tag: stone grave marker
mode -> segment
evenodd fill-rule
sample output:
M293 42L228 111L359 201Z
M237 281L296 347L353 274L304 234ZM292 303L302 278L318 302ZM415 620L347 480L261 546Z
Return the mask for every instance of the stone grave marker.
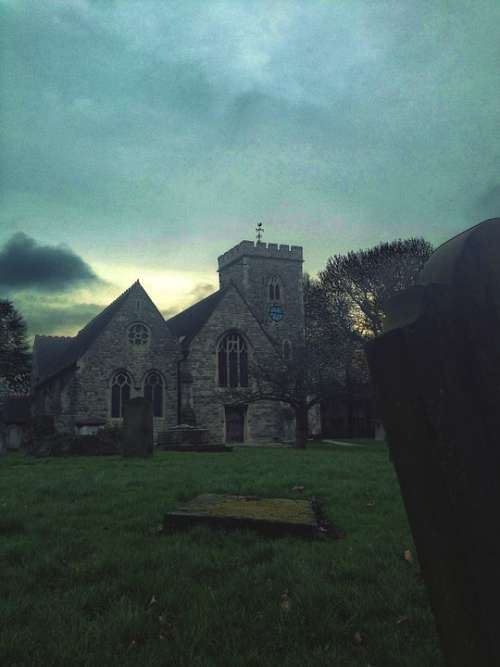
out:
M257 496L207 493L197 496L188 502L179 504L176 509L167 513L164 518L163 527L164 532L168 533L197 525L205 525L226 530L249 528L270 536L292 535L311 538L328 536L337 539L346 535L324 516L321 505L314 496L308 499L268 498Z
M123 405L123 447L122 452L123 456L151 456L153 453L153 420L152 405L151 401L141 397L130 399Z
M500 541L499 523L500 503L500 218L485 221L451 239L436 250L423 268L417 285L396 295L388 304L384 334L367 345L367 354L373 383L423 575L427 585L447 665L451 667L498 667L500 663L500 643L497 638L500 615Z

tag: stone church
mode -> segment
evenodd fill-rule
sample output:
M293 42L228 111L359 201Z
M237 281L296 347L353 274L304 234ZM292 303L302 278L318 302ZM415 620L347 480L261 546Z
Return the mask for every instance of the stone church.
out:
M236 406L231 394L236 387L246 387L252 384L249 362L255 354L261 361L270 355L290 356L304 335L304 312L302 274L303 253L301 247L249 241L242 241L218 258L219 290L166 321L138 280L73 337L35 336L33 355L33 415L54 415L58 432L89 433L104 425L121 425L124 401L137 396L144 396L152 401L155 434L180 423L189 423L208 430L211 443L251 442L294 439L293 418L288 407L276 402L262 401Z

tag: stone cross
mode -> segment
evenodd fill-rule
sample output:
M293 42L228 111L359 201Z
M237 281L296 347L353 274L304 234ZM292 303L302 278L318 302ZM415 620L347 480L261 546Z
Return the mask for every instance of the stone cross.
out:
M500 615L500 218L485 221L451 239L436 250L421 271L417 285L396 295L389 301L384 334L367 345L367 355L376 396L387 433L391 457L395 467L423 575L427 585L447 664L451 667L498 667L500 663L498 628Z
M138 397L125 402L123 408L123 456L149 456L153 454L153 421L152 402L142 397Z

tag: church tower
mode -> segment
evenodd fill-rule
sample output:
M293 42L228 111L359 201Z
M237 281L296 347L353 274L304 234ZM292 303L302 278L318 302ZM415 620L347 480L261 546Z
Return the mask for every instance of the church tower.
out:
M304 339L304 311L302 267L303 259L303 247L271 243L256 242L244 240L226 252L218 258L220 289L226 288L232 281L239 288L257 317L271 336L282 346L282 351L285 358L293 348Z

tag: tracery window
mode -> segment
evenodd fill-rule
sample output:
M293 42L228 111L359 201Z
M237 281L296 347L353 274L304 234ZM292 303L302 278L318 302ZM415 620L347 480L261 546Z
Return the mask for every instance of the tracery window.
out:
M269 282L268 288L268 292L269 300L275 302L280 302L282 298L282 291L279 279L277 277L273 277Z
M149 340L149 330L145 325L140 323L136 323L129 327L128 332L128 338L129 342L132 346L140 348L146 346Z
M144 383L144 397L152 402L153 410L153 417L163 417L163 382L159 373L152 371L147 376Z
M123 416L123 406L126 401L130 399L130 394L131 380L129 374L125 371L118 371L113 378L111 388L111 418L119 418Z
M247 346L243 338L240 334L232 332L225 335L218 345L218 385L224 387L248 387L248 361Z

